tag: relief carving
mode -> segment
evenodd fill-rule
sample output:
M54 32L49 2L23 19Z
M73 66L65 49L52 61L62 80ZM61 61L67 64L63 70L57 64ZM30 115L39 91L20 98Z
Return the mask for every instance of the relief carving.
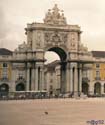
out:
M75 34L76 33L71 33L70 41L71 45L71 49L74 50L76 50L76 44L75 39L76 41Z
M54 32L50 32L52 33L46 32L45 35L45 40L46 44L52 44L59 45L64 44L64 46L67 41L67 33L59 33L56 31Z
M62 33L61 35L62 43L66 43L67 41L67 33Z
M47 13L46 14L44 21L45 24L49 24L60 25L66 25L67 24L66 21L66 17L65 19L63 11L58 9L57 5L56 3L53 9L49 9Z
M50 33L46 32L45 35L45 41L48 45L49 42L50 44L51 38L52 33Z
M60 36L56 31L52 36L51 41L55 43L56 44L58 44L60 41L61 43Z

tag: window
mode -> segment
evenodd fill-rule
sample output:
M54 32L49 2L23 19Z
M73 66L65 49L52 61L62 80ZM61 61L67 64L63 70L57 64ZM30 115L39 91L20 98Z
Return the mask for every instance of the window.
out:
M100 67L99 63L96 63L96 68L99 68Z
M3 63L3 68L7 68L7 63Z
M2 77L3 79L7 79L8 77L8 70L7 63L3 63L2 73Z
M100 72L98 71L96 71L96 77L100 77Z
M3 72L2 77L3 79L7 79L8 77L8 76L7 72Z

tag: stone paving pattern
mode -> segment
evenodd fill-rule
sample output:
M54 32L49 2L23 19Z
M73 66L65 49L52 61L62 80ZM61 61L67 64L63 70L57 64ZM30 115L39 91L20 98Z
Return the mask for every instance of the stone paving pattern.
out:
M86 123L86 122L92 120L105 120L105 99L103 98L100 99L54 99L36 100L22 100L0 101L0 125L91 125Z

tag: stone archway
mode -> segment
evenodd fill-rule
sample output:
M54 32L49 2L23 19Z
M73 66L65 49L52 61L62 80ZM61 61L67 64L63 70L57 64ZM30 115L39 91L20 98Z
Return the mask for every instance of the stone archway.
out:
M22 83L20 83L16 85L16 91L25 91L25 85Z
M63 14L58 8L56 4L54 7L47 12L43 23L29 23L25 29L26 30L27 40L27 44L25 43L19 46L15 53L16 61L18 58L19 62L25 63L26 77L26 89L29 90L39 90L41 91L46 89L45 81L45 66L44 64L45 60L44 55L46 51L52 51L56 52L59 56L61 60L61 64L60 62L61 68L61 92L65 92L74 93L78 94L78 92L81 92L82 76L82 67L83 63L90 63L92 58L91 59L92 56L88 51L86 47L84 47L80 40L81 40L81 31L80 26L76 25L71 25L67 24L66 19L64 16L64 12Z
M67 55L64 49L63 49L59 47L55 47L57 46L53 47L52 45L52 47L48 49L48 51L52 51L58 54L61 60L61 62L62 62L66 61L67 57Z
M98 82L94 84L94 94L99 95L101 94L101 83Z
M83 83L82 84L82 92L87 95L88 95L89 89L89 84L85 82Z
M60 92L63 93L66 91L66 83L65 85L66 77L66 70L67 66L66 68L67 62L66 64L67 55L64 49L63 49L59 47L51 47L53 48L49 48L48 51L51 51L56 53L56 55L57 53L60 58L60 65L59 63L60 67Z

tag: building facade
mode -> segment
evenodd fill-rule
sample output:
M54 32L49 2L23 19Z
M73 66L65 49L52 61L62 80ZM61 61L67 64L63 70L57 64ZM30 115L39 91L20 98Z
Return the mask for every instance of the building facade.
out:
M43 23L35 23L27 24L27 28L25 28L27 37L27 42L23 42L21 45L20 44L16 50L7 54L9 50L3 50L4 56L2 53L0 56L0 91L12 91L10 92L19 91L42 91L44 90L53 92L64 93L72 93L77 96L81 94L82 92L85 94L92 94L96 93L104 92L102 87L100 87L102 82L102 86L104 86L104 79L103 81L104 75L100 72L105 72L103 71L104 63L104 57L100 58L95 56L94 52L89 52L87 47L84 46L81 42L81 32L82 34L80 27L77 25L71 25L67 24L66 18L64 17L64 13L58 9L58 8L56 4L53 9L49 10L48 11L45 16L44 21ZM61 60L47 65L45 65L45 61L46 61L44 56L46 51L51 51L55 52L59 55L60 59ZM99 64L99 68L97 68L98 66ZM102 77L102 79L98 78ZM97 76L99 75L100 77ZM102 80L101 82L99 81ZM94 88L95 85L95 89Z

